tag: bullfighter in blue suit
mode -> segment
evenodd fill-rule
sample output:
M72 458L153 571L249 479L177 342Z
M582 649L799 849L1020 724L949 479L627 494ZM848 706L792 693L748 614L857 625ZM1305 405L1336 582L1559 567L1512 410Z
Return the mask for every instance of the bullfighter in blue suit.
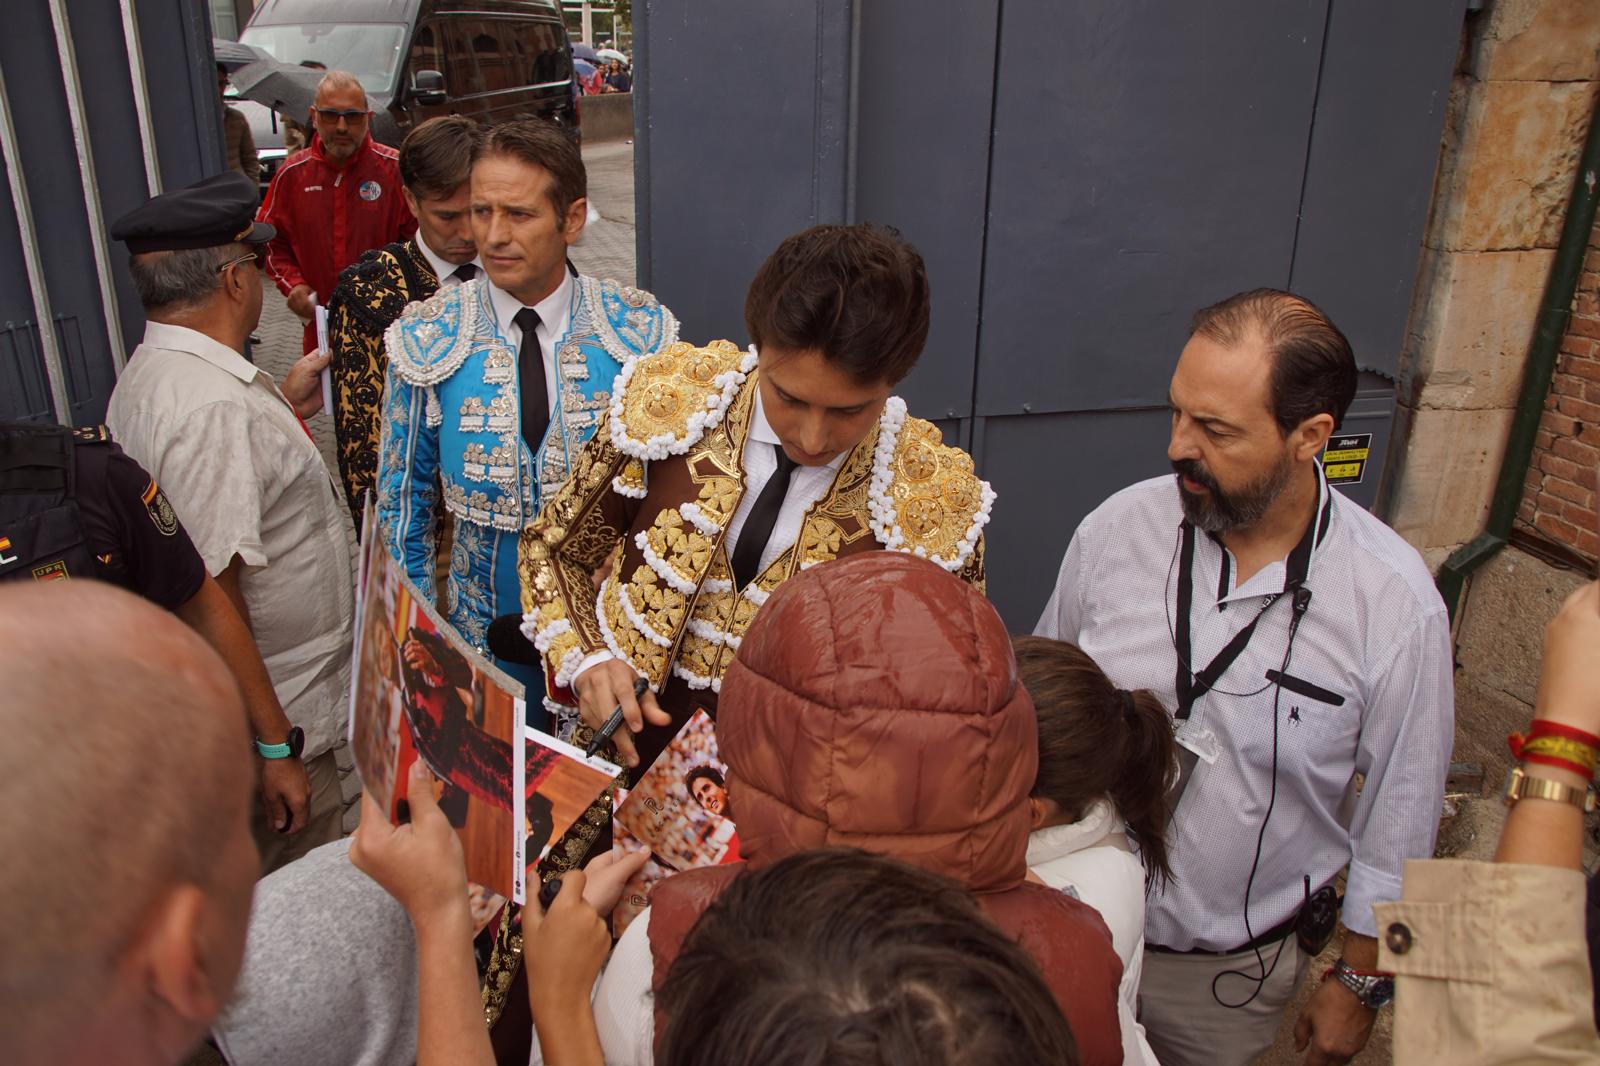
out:
M471 185L472 222L486 276L444 290L407 308L386 334L388 360L378 472L377 515L383 544L402 562L411 580L430 598L434 593L436 519L441 502L455 522L445 601L449 622L473 645L486 652L487 626L496 616L520 611L517 553L519 533L535 516L542 500L564 482L573 462L609 407L613 379L626 361L657 350L677 338L677 320L646 291L577 274L566 260L567 247L581 234L587 214L586 178L577 147L561 128L536 119L505 124L490 131L474 163ZM497 664L528 685L529 721L544 726L542 676L531 668L502 661Z

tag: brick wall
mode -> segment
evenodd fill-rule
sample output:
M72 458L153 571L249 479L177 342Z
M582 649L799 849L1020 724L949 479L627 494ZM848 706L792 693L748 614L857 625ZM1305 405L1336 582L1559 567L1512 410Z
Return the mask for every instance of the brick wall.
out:
M1600 475L1600 222L1593 231L1569 326L1562 343L1517 520L1519 526L1593 561L1600 557L1600 532L1596 512L1597 479Z

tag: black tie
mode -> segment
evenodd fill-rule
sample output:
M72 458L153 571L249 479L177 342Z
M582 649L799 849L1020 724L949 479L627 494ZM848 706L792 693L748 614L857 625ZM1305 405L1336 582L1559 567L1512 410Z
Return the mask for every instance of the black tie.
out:
M519 355L519 382L521 433L531 451L537 453L543 439L548 422L549 412L542 351L535 331L542 321L534 309L525 307L515 314L514 321L520 328L522 334Z
M776 469L764 486L740 531L732 560L732 569L736 585L742 588L758 575L761 556L771 535L786 495L794 471L798 464L789 458L780 445L772 445L777 463Z
M462 283L468 282L474 279L477 275L479 269L474 263L467 263L458 267L452 272L451 276L457 279Z

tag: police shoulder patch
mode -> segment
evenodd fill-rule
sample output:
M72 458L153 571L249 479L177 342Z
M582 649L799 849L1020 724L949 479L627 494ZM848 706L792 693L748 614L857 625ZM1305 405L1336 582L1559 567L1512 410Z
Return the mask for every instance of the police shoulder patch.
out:
M174 536L180 527L177 517L169 502L153 479L143 495L143 501L149 516L159 532L164 536Z
M108 443L112 440L108 427L101 423L100 425L73 428L71 432L74 442L80 444L93 444Z

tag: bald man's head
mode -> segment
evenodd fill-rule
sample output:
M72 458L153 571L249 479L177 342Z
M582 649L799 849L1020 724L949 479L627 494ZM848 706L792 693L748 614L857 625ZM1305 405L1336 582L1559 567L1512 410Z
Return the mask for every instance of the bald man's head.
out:
M0 874L0 1061L66 1061L89 1054L97 1021L120 1027L118 1061L174 1061L202 1034L236 980L257 859L248 821L255 776L243 703L223 661L177 618L132 595L97 582L77 581L0 585Z

